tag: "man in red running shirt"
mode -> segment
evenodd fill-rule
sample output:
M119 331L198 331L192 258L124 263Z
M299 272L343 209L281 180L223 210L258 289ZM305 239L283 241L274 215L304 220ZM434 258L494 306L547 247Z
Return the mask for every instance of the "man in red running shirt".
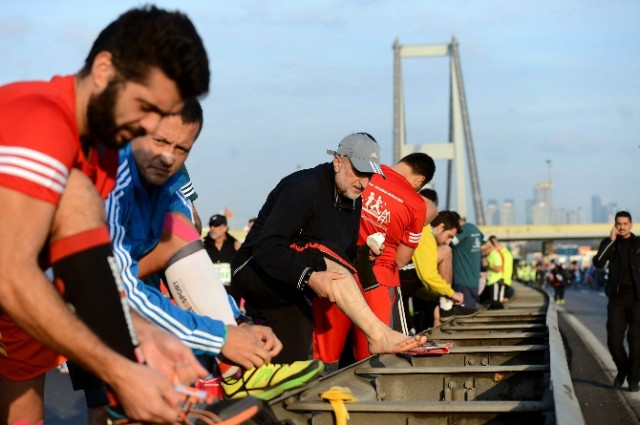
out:
M391 326L392 307L396 301L396 289L399 285L399 268L407 264L419 242L426 215L426 201L416 192L431 180L435 172L435 163L429 155L422 153L413 153L403 158L393 166L381 165L384 176L374 173L362 195L362 207L358 243L359 257L356 261L359 280L364 297L374 314L387 326ZM326 314L330 317L331 329L326 338L325 358L320 358L326 363L336 362L340 357L351 322L335 306L331 306ZM365 257L369 257L368 236L378 232L382 233L385 237L383 249L376 258L372 269L368 258L363 259L361 253L365 250ZM357 328L353 327L353 347L356 361L371 356L365 335ZM362 267L369 269L363 271Z
M411 257L420 239L425 222L426 212L425 200L417 192L434 177L435 165L433 158L424 153L413 153L404 157L397 163L392 166L381 165L386 179L374 176L363 194L363 206L360 226L358 246L366 245L368 236L379 231L385 236L384 249L373 264L374 281L366 282L361 279L365 299L378 318L391 327L398 330L399 326L391 322L392 310L397 303L397 289L400 285L399 270L411 261ZM357 361L370 355L359 331L354 330L354 349Z
M62 360L58 353L70 358L97 374L111 387L131 418L152 422L173 422L178 417L180 396L173 387L175 383L187 383L206 373L197 363L188 348L128 310L119 293L102 200L112 188L117 164L117 149L134 137L154 131L161 117L180 110L184 99L208 92L209 76L208 59L202 42L190 20L184 14L146 7L128 11L103 30L95 41L82 69L75 75L56 77L49 81L12 83L0 88L0 211L0 366L0 423L34 423L42 422L44 373ZM43 271L50 266L54 269L55 285L48 280ZM144 360L150 367L140 364Z

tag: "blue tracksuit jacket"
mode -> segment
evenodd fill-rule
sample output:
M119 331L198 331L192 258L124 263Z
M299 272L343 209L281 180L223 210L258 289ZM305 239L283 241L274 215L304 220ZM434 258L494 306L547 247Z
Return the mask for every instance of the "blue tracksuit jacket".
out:
M162 186L155 186L149 191L142 187L130 144L120 151L120 163L115 187L106 201L107 219L115 256L120 268L120 274L131 306L147 319L175 335L194 350L196 354L207 354L215 356L219 354L226 337L226 327L223 322L187 311L175 305L158 290L138 279L138 260L154 248L160 239L164 217L167 212L178 212L192 218L189 200L180 192L180 188L190 181L179 172ZM233 302L232 307L236 316L240 314Z

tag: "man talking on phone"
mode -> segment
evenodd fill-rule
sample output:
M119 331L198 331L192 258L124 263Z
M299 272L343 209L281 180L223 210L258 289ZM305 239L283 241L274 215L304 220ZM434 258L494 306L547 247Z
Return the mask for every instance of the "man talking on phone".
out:
M610 237L603 239L596 255L592 260L595 267L602 268L608 265L609 272L605 290L608 299L607 314L607 344L617 368L618 373L613 382L613 388L621 388L627 378L630 392L639 392L640 370L640 239L631 232L633 224L631 214L626 211L618 211L615 216L615 224L611 231ZM629 352L625 350L624 342L625 332L627 336Z

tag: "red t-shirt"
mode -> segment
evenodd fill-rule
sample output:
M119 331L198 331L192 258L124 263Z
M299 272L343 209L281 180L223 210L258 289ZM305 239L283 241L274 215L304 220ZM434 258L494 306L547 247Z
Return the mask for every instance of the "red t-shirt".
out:
M424 201L407 180L407 179L386 165L381 165L386 179L375 173L362 195L362 209L358 245L366 244L366 240L369 235L378 232L385 234L385 248L382 254L376 259L373 269L379 284L385 286L399 286L399 272L395 261L397 248L400 243L412 248L417 247L424 224L426 212L426 206Z
M70 170L76 168L82 171L91 179L101 196L105 198L114 186L118 162L118 151L99 144L88 149L88 159L82 151L75 114L76 106L74 76L54 77L50 82L19 82L0 87L0 185L26 194L32 197L57 205L65 188ZM30 337L7 316L0 313L0 374L12 380L30 379L43 373L62 362L63 358Z
M57 204L66 185L69 172L72 168L80 169L91 179L102 197L105 198L114 186L118 160L117 151L99 144L91 147L87 158L81 148L75 113L75 85L73 76L55 77L50 82L19 82L0 87L0 185L14 189L38 199Z

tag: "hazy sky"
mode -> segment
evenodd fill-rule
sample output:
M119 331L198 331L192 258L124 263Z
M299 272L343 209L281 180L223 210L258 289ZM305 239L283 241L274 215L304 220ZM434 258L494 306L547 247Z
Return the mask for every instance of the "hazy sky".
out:
M212 83L209 95L204 101L205 127L187 163L200 197L196 204L204 220L227 206L236 213L230 227L241 228L250 216L256 215L271 188L287 173L331 159L324 153L348 133L366 130L381 143L383 162L392 163L392 97L393 43L396 38L404 45L448 43L454 35L458 41L484 204L490 199L514 199L519 221L523 221L525 200L531 197L534 184L547 179L550 158L555 206L590 211L589 202L593 193L640 216L640 67L640 3L636 0L565 1L437 1L433 0L275 1L256 0L222 1L156 1L159 6L183 11L191 17L204 40L211 61ZM0 11L0 84L23 79L44 79L77 71L99 31L125 10L143 3L123 0L87 1L2 0ZM448 58L403 60L409 143L445 141L448 127ZM434 187L445 192L445 165L439 162Z

